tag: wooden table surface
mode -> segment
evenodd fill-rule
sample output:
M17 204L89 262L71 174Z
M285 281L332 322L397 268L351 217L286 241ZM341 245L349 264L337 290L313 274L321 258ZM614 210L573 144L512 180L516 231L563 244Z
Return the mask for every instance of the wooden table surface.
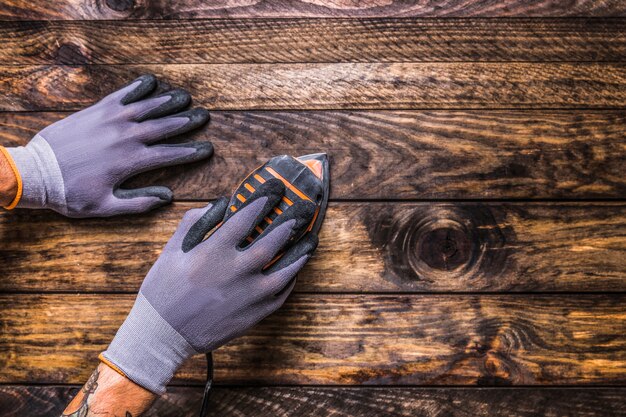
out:
M186 210L232 190L246 173L273 155L328 152L332 166L331 201L317 254L301 274L293 295L282 309L246 335L215 352L217 386L212 398L212 416L625 416L626 401L626 2L615 0L430 0L424 1L378 0L235 0L218 2L123 0L3 0L0 11L0 145L23 145L41 128L89 104L146 71L191 92L196 104L211 109L212 122L192 137L214 142L216 152L211 161L142 175L130 184L160 183L174 188L176 203L149 215L74 221L46 211L0 213L0 416L56 415L89 374L129 310L140 283ZM197 416L205 369L200 356L186 364L149 416Z

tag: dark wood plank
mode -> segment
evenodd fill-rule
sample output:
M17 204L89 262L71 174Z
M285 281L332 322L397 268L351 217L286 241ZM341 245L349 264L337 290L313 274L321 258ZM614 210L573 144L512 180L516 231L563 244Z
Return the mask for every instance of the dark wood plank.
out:
M452 108L591 108L624 107L626 102L626 64L562 63L335 63L329 64L205 64L48 66L0 66L0 111L37 110L75 110L91 103L142 73L154 73L174 84L190 89L196 103L214 110L269 109L389 109Z
M426 292L449 291L461 292L558 291L626 291L626 204L588 203L503 203L352 203L348 204L331 204L320 238L320 248L300 276L295 291L340 292ZM97 291L136 292L144 277L180 221L185 211L203 203L179 204L146 216L74 221L52 213L20 211L0 214L0 257L3 261L0 291Z
M279 311L258 325L245 336L214 352L216 381L229 384L454 385L533 385L626 384L626 327L623 314L626 295L512 296L443 295L437 296L307 295L299 294L291 297ZM83 383L91 372L99 354L108 344L131 307L135 295L20 295L0 295L0 324L4 335L0 342L1 383ZM176 381L200 383L205 377L204 357L196 357L184 365Z
M213 63L391 62L466 61L624 61L626 57L626 19L462 19L349 19L290 19L158 21L120 21L116 22L86 21L7 22L0 25L0 62L7 64L64 64Z
M198 0L139 2L131 0L57 0L54 7L44 0L25 1L21 0L6 0L0 10L0 19L11 20L28 20L39 19L43 20L128 19L173 19L243 17L248 18L271 17L391 17L395 16L428 17L543 17L584 16L603 17L626 16L626 5L618 0L535 0L531 1L523 0L496 1L488 0L428 0L424 1L392 0L385 1L375 0L350 1L260 0L238 0L223 2L207 2Z
M300 416L371 417L383 415L387 417L488 417L497 416L520 417L607 417L623 415L623 411L626 407L626 391L622 388L384 388L360 387L356 388L312 387L276 387L230 388L217 386L212 390L210 416ZM53 386L10 386L0 386L0 409L5 410L4 417L43 416L59 415L77 391L79 387ZM170 387L168 393L158 399L144 417L196 417L201 403L202 390L198 387Z
M458 111L306 112L211 112L211 124L192 135L194 139L211 141L215 147L215 156L208 162L154 172L132 181L131 186L160 183L173 188L177 199L209 199L231 193L235 183L272 156L283 153L297 155L325 151L331 158L332 182L331 199L392 199L574 198L621 198L626 196L626 168L623 163L626 144L626 111L491 111L479 112ZM0 144L7 146L24 146L38 131L64 117L67 113L0 113Z

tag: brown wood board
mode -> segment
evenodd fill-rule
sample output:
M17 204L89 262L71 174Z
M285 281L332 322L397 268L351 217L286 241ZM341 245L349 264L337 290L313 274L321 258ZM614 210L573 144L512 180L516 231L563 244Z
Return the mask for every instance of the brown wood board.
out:
M181 64L202 63L288 63L373 62L542 61L624 61L626 57L626 19L518 19L419 19L395 18L390 19L254 19L170 20L161 21L147 20L118 21L113 25L108 21L61 21L7 22L0 24L0 61L4 64L118 64L159 63Z
M329 295L299 294L291 297L281 309L249 331L247 335L214 352L216 382L231 384L400 385L577 385L598 384L623 385L626 381L626 325L624 307L626 295L524 296L464 295ZM0 295L0 329L12 337L0 339L0 383L81 383L89 376L100 352L105 349L132 306L135 295L103 294L24 295ZM184 365L178 374L177 382L203 382L206 370L203 357L197 357Z
M331 158L331 199L470 199L623 198L626 194L626 169L623 156L626 143L626 110L591 111L587 110L542 111L538 110L456 111L421 111L336 111L276 112L270 111L212 112L210 125L179 140L205 140L214 143L215 154L208 162L170 168L143 175L128 186L162 184L172 188L177 199L210 199L230 194L239 180L270 158L280 154L301 155L323 151ZM23 146L39 131L69 114L56 112L0 113L0 145Z
M557 109L578 108L623 108L626 102L626 63L469 63L340 63L318 64L171 64L66 66L52 65L0 66L0 111L78 110L145 73L154 73L171 84L188 89L192 94L195 104L207 107L211 110L278 109L302 110L311 109L423 109L466 108L478 109L515 108Z
M626 406L625 388L428 388L316 387L255 387L251 388L215 387L212 391L208 416L219 417L233 415L257 415L313 417L371 417L383 415L387 417L486 417L505 415L509 417L542 417L547 415L557 417L597 417L618 416ZM79 387L57 386L23 386L9 385L0 387L0 409L5 410L4 417L21 417L25 415L60 415L66 405L77 391ZM145 417L196 417L201 403L202 389L198 387L169 387L168 392L157 400Z
M626 205L622 203L397 203L331 203L320 237L320 245L314 257L299 276L295 292L569 292L574 291L597 292L625 291L626 227ZM205 203L178 203L146 216L131 216L106 219L71 220L50 212L25 210L0 214L1 257L4 262L0 290L23 292L75 291L80 292L136 292L144 277L187 210Z
M162 1L140 2L125 0L57 0L54 7L44 0L5 0L0 11L0 19L9 20L87 20L96 19L111 20L134 19L168 19L227 18L238 17L251 19L269 17L393 17L397 16L418 17L565 17L570 16L593 17L609 17L626 16L626 5L618 0L530 0L429 0L416 2L409 0L315 1L295 0L235 0L224 2L207 2L199 0L185 0L174 2Z

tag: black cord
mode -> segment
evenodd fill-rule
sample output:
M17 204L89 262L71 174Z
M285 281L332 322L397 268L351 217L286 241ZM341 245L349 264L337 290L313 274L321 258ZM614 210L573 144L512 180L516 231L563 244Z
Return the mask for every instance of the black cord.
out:
M206 384L204 390L203 399L200 413L200 417L205 417L208 412L208 408L210 393L213 381L213 360L212 353L208 352L206 355L207 365L207 377Z

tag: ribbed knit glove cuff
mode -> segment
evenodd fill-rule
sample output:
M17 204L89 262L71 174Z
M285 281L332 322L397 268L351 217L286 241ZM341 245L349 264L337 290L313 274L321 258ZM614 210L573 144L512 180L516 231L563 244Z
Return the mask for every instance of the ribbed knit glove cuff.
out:
M197 353L181 335L164 320L140 292L130 313L106 351L101 354L101 360L123 374L132 381L158 395L165 393L167 385L184 361L193 355Z
M66 215L66 201L63 177L54 152L43 137L37 135L24 147L6 148L12 158L21 177L22 185L22 196L16 206L22 208L49 208Z

